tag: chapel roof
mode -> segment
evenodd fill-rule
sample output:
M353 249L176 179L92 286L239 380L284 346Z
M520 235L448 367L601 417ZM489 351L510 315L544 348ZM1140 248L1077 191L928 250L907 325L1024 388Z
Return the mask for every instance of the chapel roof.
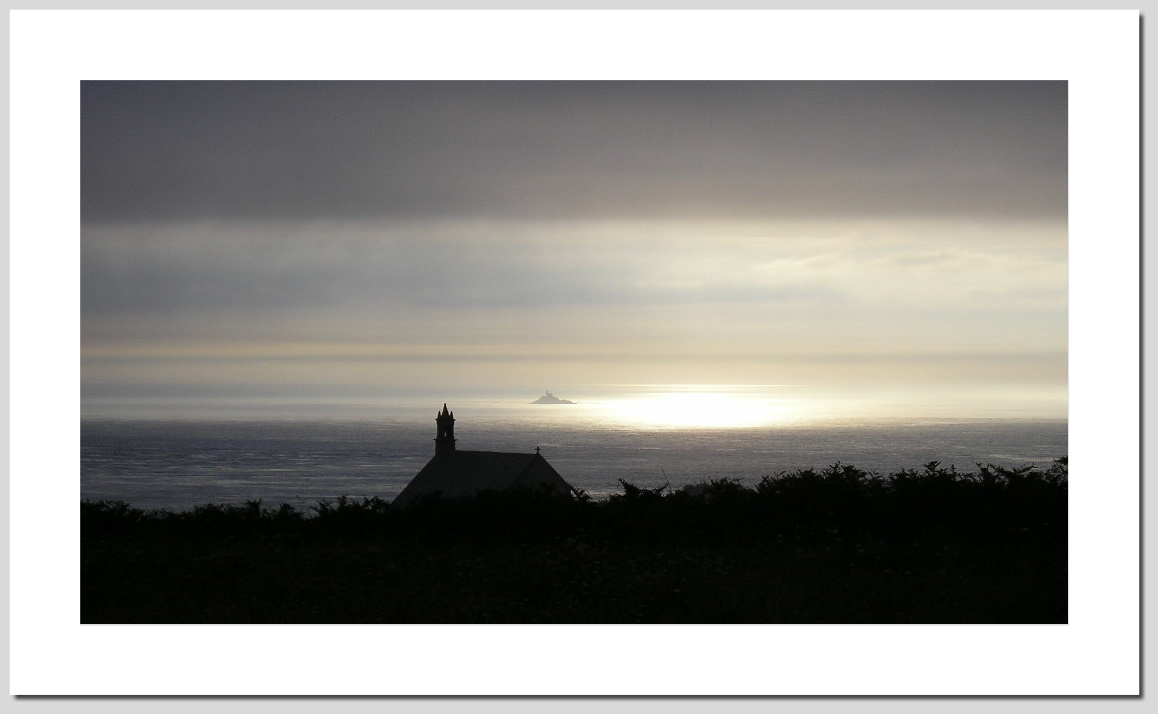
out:
M485 491L545 487L563 496L573 492L570 486L539 453L522 453L456 450L449 453L437 453L394 500L394 504L407 504L422 496L439 494L443 497L452 498L472 496Z

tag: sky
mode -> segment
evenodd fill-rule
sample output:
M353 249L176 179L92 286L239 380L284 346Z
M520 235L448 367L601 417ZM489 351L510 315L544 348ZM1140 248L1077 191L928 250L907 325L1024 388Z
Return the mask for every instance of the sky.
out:
M1067 416L1067 86L1065 82L624 82L85 82L81 84L81 318L82 414L115 403L164 402L170 409L256 398L431 403L473 398L531 400L547 389L580 402L647 395L660 412L801 416Z

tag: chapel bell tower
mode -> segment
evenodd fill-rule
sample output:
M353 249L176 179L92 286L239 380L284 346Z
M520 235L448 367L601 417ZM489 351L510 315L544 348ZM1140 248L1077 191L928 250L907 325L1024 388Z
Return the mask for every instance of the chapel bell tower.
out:
M437 432L437 436L435 440L436 448L436 455L443 454L451 454L455 453L454 420L453 413L448 411L445 403L442 412L436 415Z

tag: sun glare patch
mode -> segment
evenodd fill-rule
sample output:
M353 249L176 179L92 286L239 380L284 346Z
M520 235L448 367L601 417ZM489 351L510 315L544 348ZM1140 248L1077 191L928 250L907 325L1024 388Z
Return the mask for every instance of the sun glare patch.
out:
M790 417L790 409L786 404L766 398L741 396L715 392L690 391L686 392L663 392L636 398L623 399L608 403L608 408L617 419L639 425L666 427L698 427L713 428L761 426L783 422Z

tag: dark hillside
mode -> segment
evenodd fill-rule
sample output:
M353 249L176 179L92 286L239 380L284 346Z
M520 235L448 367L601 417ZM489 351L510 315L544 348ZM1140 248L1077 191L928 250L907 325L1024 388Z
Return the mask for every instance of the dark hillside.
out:
M603 501L533 492L490 492L469 500L430 499L403 510L374 497L321 502L305 515L285 504L280 507L205 505L188 512L142 511L120 502L82 502L81 620L88 623L1064 623L1067 619L1067 464L1062 458L1047 469L982 467L963 473L936 463L882 477L842 464L767 476L752 489L725 478L678 490L639 488L623 481L623 492Z

